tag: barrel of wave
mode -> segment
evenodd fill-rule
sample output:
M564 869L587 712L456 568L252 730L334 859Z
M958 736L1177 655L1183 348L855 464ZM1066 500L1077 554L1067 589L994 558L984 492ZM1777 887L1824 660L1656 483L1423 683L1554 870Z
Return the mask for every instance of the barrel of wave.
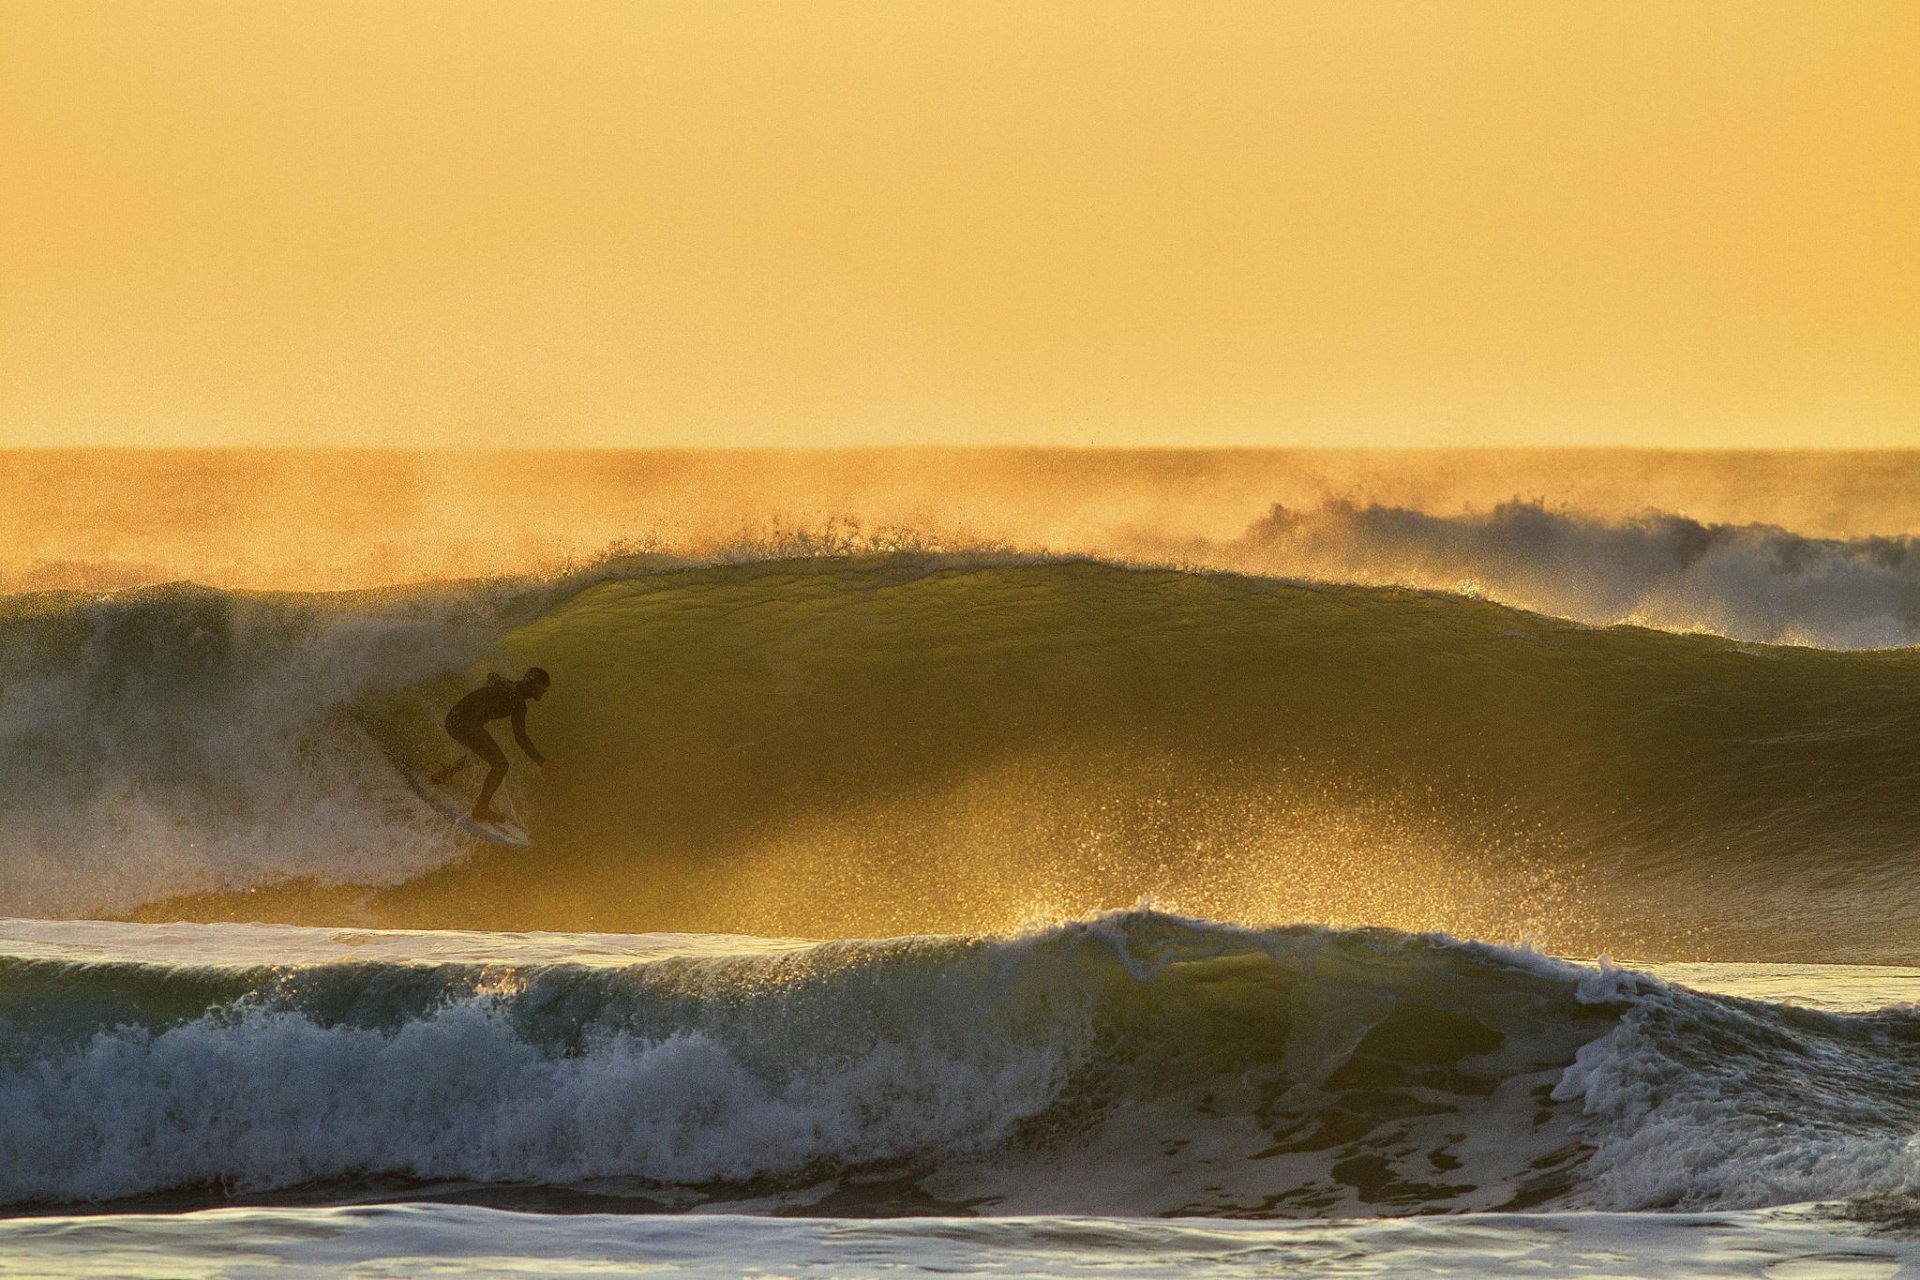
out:
M505 637L497 667L548 666L557 683L532 720L536 741L568 764L556 780L517 777L540 855L509 863L484 857L391 899L402 921L511 927L720 929L836 935L989 928L1153 898L1169 906L1237 919L1323 919L1540 939L1569 948L1684 957L1673 939L1720 911L1722 929L1801 930L1793 912L1858 910L1782 888L1809 849L1866 862L1876 892L1893 862L1889 818L1920 819L1920 801L1887 790L1899 736L1871 728L1920 708L1895 677L1912 656L1770 650L1627 629L1593 630L1454 597L1065 562L911 557L803 559L642 574L597 584ZM1669 928L1693 875L1702 882L1689 921Z

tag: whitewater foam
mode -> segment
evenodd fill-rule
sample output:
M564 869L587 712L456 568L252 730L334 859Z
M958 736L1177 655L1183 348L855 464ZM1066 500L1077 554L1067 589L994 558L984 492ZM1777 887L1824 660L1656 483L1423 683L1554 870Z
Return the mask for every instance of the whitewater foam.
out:
M10 618L0 636L0 670L7 672L7 694L0 706L0 815L0 905L16 915L123 909L165 893L248 886L285 877L313 876L375 884L398 882L454 855L455 846L436 826L413 817L391 765L342 710L376 691L415 684L461 662L473 642L446 618L399 610L333 608L177 586L98 600L73 600L56 613Z
M1581 1048L1552 1095L1581 1104L1581 1131L1595 1146L1581 1203L1656 1209L1741 1208L1830 1199L1911 1194L1920 1189L1920 1092L1910 1067L1920 1042L1920 1023L1910 1006L1872 1014L1841 1015L1720 998L1714 999L1642 980L1627 1012L1611 1032Z

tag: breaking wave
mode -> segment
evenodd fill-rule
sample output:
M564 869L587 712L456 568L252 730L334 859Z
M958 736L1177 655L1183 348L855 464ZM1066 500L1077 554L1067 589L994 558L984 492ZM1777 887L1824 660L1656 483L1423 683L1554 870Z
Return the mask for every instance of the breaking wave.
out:
M1912 1192L1920 1171L1910 1140L1920 1107L1910 1063L1920 1037L1915 1013L1833 1014L1697 993L1627 971L1578 967L1525 952L1381 930L1245 929L1134 911L1008 937L940 937L674 950L666 939L650 957L389 959L351 954L369 938L333 935L334 958L294 963L178 966L121 957L69 926L80 955L16 946L0 971L0 1204L41 1205L169 1194L208 1201L307 1187L332 1198L361 1186L457 1196L490 1185L557 1187L637 1207L750 1206L841 1213L913 1211L1332 1216L1521 1208L1728 1208ZM252 928L241 941L312 949L298 931ZM136 954L152 945L121 928L111 939Z
M1618 519L1551 508L1540 502L1509 501L1487 510L1450 515L1375 503L1332 501L1311 510L1276 506L1235 541L1176 543L1142 535L1141 545L1211 565L1248 571L1345 582L1406 585L1480 595L1522 608L1599 625L1629 623L1678 632L1701 632L1750 641L1841 649L1904 647L1920 644L1920 537L1814 538L1771 525L1711 523L1664 511Z
M1572 624L1454 595L1012 556L905 553L690 565L661 559L609 562L569 577L354 595L274 596L177 586L111 596L14 597L0 621L0 912L446 927L733 931L820 936L983 930L1153 900L1214 919L1372 923L1650 957L1905 960L1919 942L1912 743L1920 739L1920 658L1910 651L1847 653ZM479 849L417 802L394 767L443 759L439 715L481 673L539 663L556 675L532 729L561 772L510 780L538 844L533 855Z

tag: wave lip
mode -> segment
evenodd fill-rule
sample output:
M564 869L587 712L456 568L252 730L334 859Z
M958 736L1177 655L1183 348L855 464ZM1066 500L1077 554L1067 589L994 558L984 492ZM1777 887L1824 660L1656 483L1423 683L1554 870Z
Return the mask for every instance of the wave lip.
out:
M1197 1214L1309 1217L1529 1208L1721 1208L1912 1192L1920 1092L1902 1068L1920 1042L1920 1022L1909 1009L1846 1016L1698 994L1625 971L1585 969L1524 952L1378 930L1243 929L1136 910L1009 938L924 938L718 953L710 947L623 964L348 961L287 965L167 965L18 956L0 961L0 1204L43 1206L174 1193L207 1200L353 1183L542 1185L644 1198L658 1205L1044 1213Z

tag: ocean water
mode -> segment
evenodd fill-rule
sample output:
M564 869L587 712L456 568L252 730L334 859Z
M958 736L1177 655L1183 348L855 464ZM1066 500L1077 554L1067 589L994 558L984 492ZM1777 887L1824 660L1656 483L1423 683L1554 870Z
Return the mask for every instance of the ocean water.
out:
M509 456L478 462L374 455L28 455L0 457L18 515L0 552L0 1275L1529 1275L1851 1277L1920 1275L1920 835L1920 462L1905 455L1087 455ZM508 780L536 848L479 846L418 802L396 769L446 757L438 716L481 675L536 663L556 677L529 724L559 768ZM274 495L337 494L332 515ZM529 474L561 490L525 506Z

